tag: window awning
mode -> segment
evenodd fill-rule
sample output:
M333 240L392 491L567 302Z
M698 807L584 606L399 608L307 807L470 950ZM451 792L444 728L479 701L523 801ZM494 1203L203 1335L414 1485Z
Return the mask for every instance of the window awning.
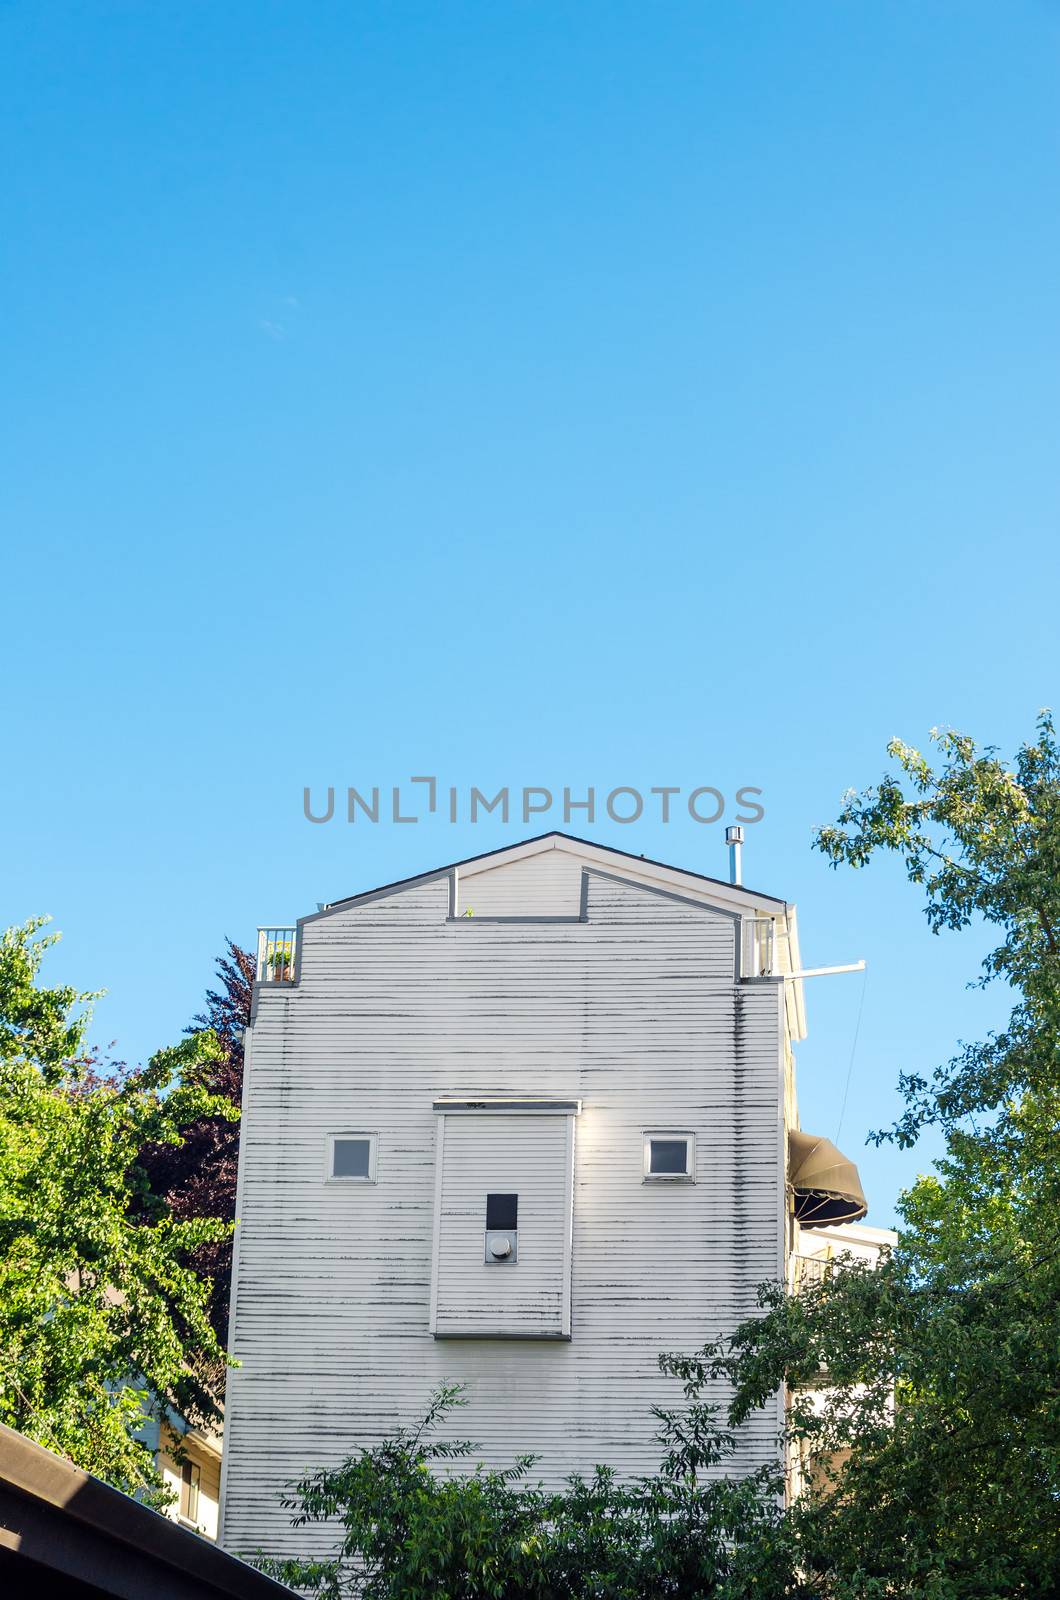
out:
M858 1221L866 1215L868 1207L856 1166L827 1139L798 1130L791 1130L788 1137L788 1181L795 1193L795 1216L805 1228Z

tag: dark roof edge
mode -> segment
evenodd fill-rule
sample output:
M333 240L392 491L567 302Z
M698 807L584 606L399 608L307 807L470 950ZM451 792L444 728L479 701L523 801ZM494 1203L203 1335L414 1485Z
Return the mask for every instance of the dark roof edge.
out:
M28 1500L51 1507L61 1515L90 1528L96 1535L125 1546L159 1566L171 1568L199 1582L219 1596L231 1596L235 1600L296 1600L295 1592L207 1540L80 1469L71 1462L0 1423L0 1484Z
M299 922L308 922L331 911L369 897L380 895L448 874L462 866L481 861L519 847L554 838L600 850L647 867L660 867L730 891L735 889L753 899L785 906L789 903L782 898L767 894L686 868L648 858L616 847L556 830L550 830L543 834L512 841L508 844L342 898L328 903L325 911L302 918Z

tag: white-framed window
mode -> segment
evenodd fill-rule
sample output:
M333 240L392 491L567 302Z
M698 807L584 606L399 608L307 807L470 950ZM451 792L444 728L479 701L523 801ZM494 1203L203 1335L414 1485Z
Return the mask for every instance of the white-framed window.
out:
M340 1132L328 1135L325 1174L325 1181L331 1183L375 1183L377 1179L377 1151L378 1135L373 1132Z
M646 1130L643 1136L643 1176L645 1182L695 1182L695 1134L685 1130Z

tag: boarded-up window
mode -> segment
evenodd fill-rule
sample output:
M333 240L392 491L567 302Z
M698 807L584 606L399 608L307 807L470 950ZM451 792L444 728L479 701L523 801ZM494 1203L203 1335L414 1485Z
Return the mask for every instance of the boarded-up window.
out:
M436 1102L438 1115L436 1205L431 1328L436 1337L490 1337L567 1338L571 1332L571 1248L575 1119L579 1102L486 1102ZM500 1253L491 1247L498 1229L510 1231L511 1248Z
M516 1230L518 1226L518 1195L514 1193L486 1193L486 1230Z

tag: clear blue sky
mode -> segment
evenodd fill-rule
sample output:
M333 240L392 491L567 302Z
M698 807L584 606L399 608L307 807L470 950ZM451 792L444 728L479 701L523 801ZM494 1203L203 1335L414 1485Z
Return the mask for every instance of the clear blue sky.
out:
M307 825L302 785L388 784L421 772L466 785L758 784L768 811L747 841L747 881L799 903L806 961L871 963L843 1142L859 1155L879 1222L928 1154L860 1151L865 1130L891 1118L898 1070L930 1067L1000 1016L1004 997L965 993L980 950L974 938L933 939L896 866L836 876L810 848L812 825L833 818L844 788L875 780L894 732L918 742L936 722L1012 747L1057 694L1060 12L1054 4L644 3L54 3L22 0L0 17L3 176L3 637L5 650L2 919L50 910L66 937L49 974L108 989L95 1034L131 1060L176 1037L199 1002L225 934L249 943L256 925L542 828ZM862 982L845 976L808 990L811 1036L799 1054L804 1125L834 1135ZM707 872L725 873L722 827L604 822L574 831Z

